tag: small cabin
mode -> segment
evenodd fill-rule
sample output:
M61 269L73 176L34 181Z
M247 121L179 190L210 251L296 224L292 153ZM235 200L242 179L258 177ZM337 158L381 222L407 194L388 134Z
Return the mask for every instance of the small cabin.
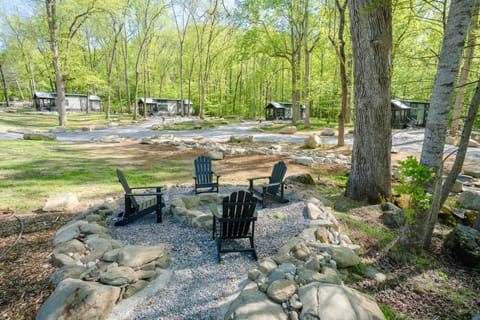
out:
M291 102L270 102L266 107L266 120L290 120L293 118L293 114L292 110L293 108ZM300 115L299 119L304 119L305 113L305 105L300 105Z
M391 100L392 116L392 128L400 129L405 128L409 126L415 126L424 127L426 124L426 120L429 106L429 102L412 101L404 100Z
M166 115L170 116L182 114L182 99L158 98L141 98L138 103L139 107L139 113L143 115L144 109L145 105L147 115ZM183 103L185 110L185 115L193 115L194 111L193 107L193 103L189 100L184 99Z
M87 111L87 97L88 99L88 111L99 112L101 111L101 101L99 97L95 95L79 94L73 94L65 93L66 101L66 111L75 112L82 112ZM34 106L37 111L57 111L56 101L57 97L57 93L34 92L33 101Z

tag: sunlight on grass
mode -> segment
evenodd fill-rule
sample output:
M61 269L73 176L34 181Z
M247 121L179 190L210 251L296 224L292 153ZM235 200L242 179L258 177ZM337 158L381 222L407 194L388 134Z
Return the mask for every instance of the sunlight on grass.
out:
M184 161L170 161L160 160L154 163L148 163L141 154L134 154L125 159L124 153L120 146L106 150L92 144L81 145L52 142L16 140L18 141L0 141L0 148L10 151L0 161L0 189L4 190L0 195L1 208L10 208L14 210L36 210L43 207L45 199L59 193L66 192L72 192L80 199L86 200L101 197L105 197L120 193L122 189L115 174L115 168L122 168L132 185L158 185L168 181L172 183L180 183L192 179L188 168L192 165Z
M55 113L45 114L47 113L34 113L32 109L21 109L14 112L2 113L0 120L0 131L5 131L13 129L27 129L35 131L47 131L50 129L58 127L58 115ZM83 113L67 113L67 125L65 128L68 130L77 130L85 127L89 127L93 128L99 126L105 126L112 122L116 122L122 124L129 124L133 123L132 115L126 114L110 114L110 120L107 120L104 113L91 113L87 114Z
M384 228L377 228L366 222L360 220L354 219L347 214L337 212L337 215L341 217L347 224L354 227L378 240L378 245L380 250L386 247L389 243L395 239L395 235L393 232L389 231Z
M231 120L211 119L206 120L192 121L186 121L178 122L171 124L170 123L164 126L160 126L157 130L167 130L172 131L172 130L176 131L185 130L193 130L199 127L202 129L213 128L217 128L220 126L228 124L238 123L238 120Z

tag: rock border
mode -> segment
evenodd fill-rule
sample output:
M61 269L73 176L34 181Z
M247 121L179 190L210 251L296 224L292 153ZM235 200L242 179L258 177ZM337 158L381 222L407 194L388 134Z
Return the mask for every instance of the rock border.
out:
M74 315L81 314L83 318L105 319L111 312L115 304L122 300L132 296L145 288L158 277L166 274L171 261L170 255L162 244L157 246L140 246L126 245L108 235L107 224L114 218L115 208L119 207L118 203L112 201L94 206L79 214L71 221L57 231L53 240L54 247L51 262L57 268L48 280L57 287L54 291L41 306L36 316L37 320L62 318L69 319Z

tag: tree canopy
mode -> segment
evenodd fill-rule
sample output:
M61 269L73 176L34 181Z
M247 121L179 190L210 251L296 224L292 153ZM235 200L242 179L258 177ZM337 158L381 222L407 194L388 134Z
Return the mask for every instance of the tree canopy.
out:
M264 105L271 101L289 101L302 104L311 103L311 115L331 123L336 122L342 105L342 80L336 46L330 40L338 38L340 17L335 0L288 1L284 0L201 1L151 0L147 1L125 0L84 1L63 0L57 2L59 60L67 93L93 93L103 99L104 109L109 99L112 110L134 111L138 97L165 97L190 99L201 115L264 117ZM444 31L448 5L442 1L399 0L392 2L393 32L392 66L392 98L428 101L430 97ZM56 84L45 5L42 1L14 1L4 5L6 9L1 13L0 46L0 57L9 99L31 99L34 91L55 92ZM352 55L350 36L347 31L344 35L345 62L349 86L353 86ZM466 80L465 101L469 101L474 91L474 85ZM471 77L478 73L480 64L472 61ZM349 18L346 17L344 29L349 31ZM306 47L309 68L305 68ZM5 100L4 90L0 91L0 99Z

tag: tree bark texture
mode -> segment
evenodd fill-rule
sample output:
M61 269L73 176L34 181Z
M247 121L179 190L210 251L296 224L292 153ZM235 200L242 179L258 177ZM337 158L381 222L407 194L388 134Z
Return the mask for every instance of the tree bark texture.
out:
M350 0L349 4L351 25L352 47L354 58L354 89L355 121L351 171L347 185L346 196L356 200L366 200L372 204L391 197L391 160L390 156L391 146L391 109L390 105L391 93L391 60L392 38L392 21L391 2L388 0L380 2L375 0Z
M348 81L346 67L345 40L344 41L345 18L345 13L347 4L347 0L342 4L337 0L335 2L339 15L338 45L333 38L329 38L335 48L336 52L340 65L341 89L342 89L341 110L338 118L339 124L337 146L344 146L345 127L345 123L347 115L348 109Z
M48 26L50 41L50 47L52 52L53 60L53 64L55 76L56 86L56 106L59 116L59 126L66 126L67 122L66 111L66 102L64 81L60 65L60 60L58 47L57 32L58 28L56 12L56 0L45 0L48 24Z
M0 75L2 87L4 95L6 106L8 107L10 106L8 93L8 89L4 74L3 70L3 66L0 62Z
M457 136L461 131L461 119L464 100L465 94L466 85L470 71L475 49L476 43L476 32L478 28L478 15L480 8L480 0L475 0L475 13L471 21L467 45L465 52L464 64L463 65L460 74L460 78L458 86L458 89L454 106L453 111L451 127L451 131L453 136Z
M480 103L480 79L478 79L476 90L472 99L470 105L458 148L455 160L453 165L442 187L442 192L439 207L442 207L446 200L449 194L451 188L455 182L462 169L470 139L471 134L476 117L477 117Z
M444 147L448 126L449 115L454 95L454 91L469 25L473 11L474 1L470 0L457 0L451 2L446 29L440 55L436 78L434 84L426 126L424 142L422 150L420 164L431 168L435 175L425 190L434 195L430 209L415 214L414 223L410 224L406 239L408 247L417 250L429 248L439 209L442 179L443 157Z

